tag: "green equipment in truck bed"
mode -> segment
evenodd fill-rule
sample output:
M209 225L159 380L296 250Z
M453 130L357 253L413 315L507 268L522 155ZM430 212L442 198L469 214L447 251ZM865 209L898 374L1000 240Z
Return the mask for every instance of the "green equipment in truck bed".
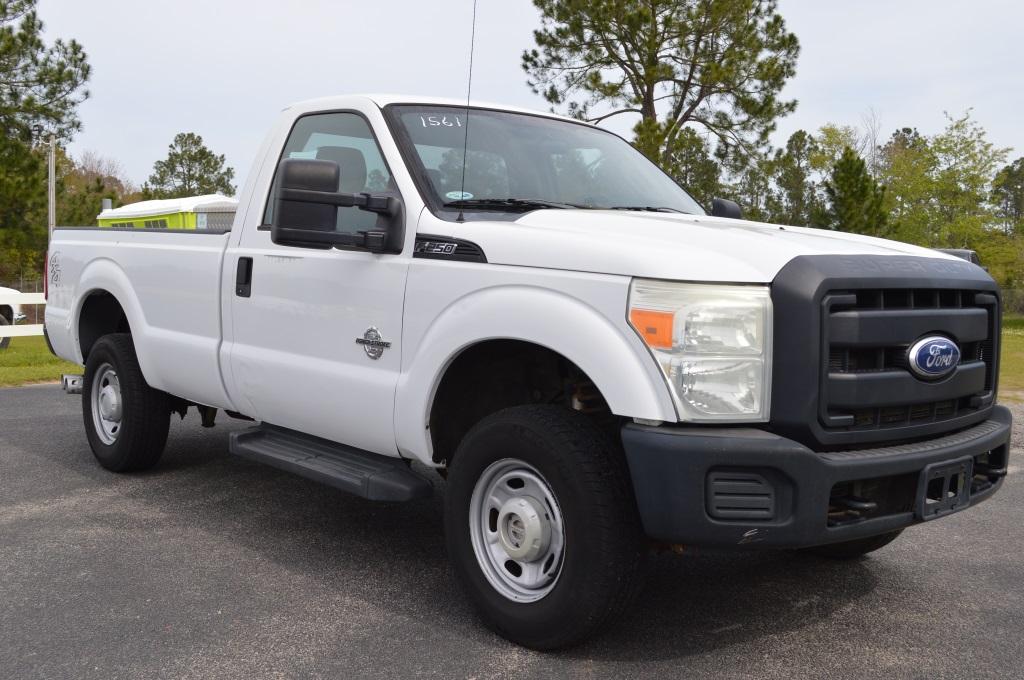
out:
M97 217L99 227L117 228L200 230L207 229L231 229L237 206L236 199L217 194L171 199L151 200L130 204L114 209L103 210Z

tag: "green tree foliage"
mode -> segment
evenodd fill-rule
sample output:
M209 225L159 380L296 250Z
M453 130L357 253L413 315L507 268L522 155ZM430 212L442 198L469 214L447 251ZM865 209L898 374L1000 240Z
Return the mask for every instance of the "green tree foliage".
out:
M893 227L893 237L911 243L926 244L929 240L929 233L933 223L932 208L935 201L933 178L937 162L929 140L915 129L904 127L895 132L881 150L880 178L889 188L886 205Z
M775 204L775 187L772 180L773 168L771 158L763 153L751 156L733 155L725 159L723 166L730 179L730 183L726 193L740 204L745 218L753 221L768 222L772 221L772 211Z
M1012 206L1012 200L1004 205L999 198L1009 199L1006 193L999 193L1002 180L1012 196L1012 168L1003 179L1008 150L997 147L988 141L985 131L968 113L956 118L949 117L946 128L936 135L926 136L911 128L900 128L879 151L879 180L887 186L886 205L895 238L927 247L944 248L968 248L976 250L994 277L1004 286L1024 285L1024 265L1022 241L1012 228L1008 230L1004 208Z
M41 149L33 147L33 136L38 139L51 133L65 140L81 126L76 115L76 106L89 95L84 86L91 73L83 48L75 41L55 40L49 47L42 38L44 28L35 11L36 0L0 0L0 127L3 133L0 139L0 277L7 278L40 269L46 245L47 190L45 157Z
M156 162L152 173L142 188L142 194L145 199L176 198L207 194L218 193L230 196L234 194L235 187L231 184L234 178L234 168L225 167L225 157L214 153L205 146L201 137L194 133L178 133L168 149L168 158Z
M796 36L788 32L774 0L533 0L542 15L542 27L534 33L537 48L524 52L522 62L531 86L555 106L566 105L572 115L597 121L628 112L641 116L635 130L637 147L671 174L685 174L670 164L680 158L679 149L693 143L684 130L696 126L714 137L725 150L739 145L747 153L765 144L777 118L793 111L797 103L779 98L784 84L794 73L799 47ZM601 115L590 115L593 109L601 109Z
M885 189L879 186L868 172L865 161L852 148L847 147L836 162L824 187L829 203L827 214L828 224L831 228L849 232L884 237L888 235L887 216L884 206Z
M40 271L47 242L46 147L30 148L17 139L0 139L0 279L14 279L22 274ZM136 190L124 177L119 164L89 152L76 159L69 157L61 146L56 149L56 224L71 226L95 225L103 198L111 198L115 207L137 199Z
M58 159L58 187L57 222L62 225L75 226L95 225L103 199L110 198L114 207L138 200L137 191L125 177L122 168L114 161L103 158L92 152L84 152L80 158L74 159L61 154Z
M812 169L819 173L829 173L841 157L847 148L860 152L862 145L861 136L858 130L852 126L842 126L831 123L827 123L820 128L813 141L813 147L810 151L809 164Z
M698 134L691 128L685 128L673 140L670 148L666 148L667 156L665 164L673 178L683 187L702 205L709 208L713 198L722 194L722 169L712 152L709 142Z
M945 130L932 138L931 143L936 161L934 180L938 223L931 233L932 242L948 247L962 247L993 225L994 215L990 199L993 179L1006 160L1009 150L998 148L987 140L986 132L976 121L972 120L969 112L958 118L950 118Z
M993 183L992 200L995 205L996 214L1006 235L1016 235L1024 238L1024 156L1014 161L1000 170Z
M6 136L28 140L35 125L66 139L81 126L76 115L76 106L89 95L84 86L91 73L84 50L76 41L56 40L48 47L42 37L44 27L35 10L36 0L0 0L0 126Z
M775 189L768 201L768 209L770 220L775 223L802 226L822 226L825 220L824 209L820 195L820 188L815 178L813 163L814 156L820 153L818 142L813 136L802 130L797 130L787 141L785 149L777 150L768 167L771 173Z
M734 155L724 165L730 182L722 192L740 203L746 217L754 220L798 226L823 226L826 221L821 173L815 169L815 161L820 154L817 137L798 129L787 141L785 148L746 157Z
M888 209L898 237L903 240L931 247L964 248L978 242L995 220L990 195L994 178L1006 159L1007 150L997 148L987 140L985 132L967 113L958 118L950 118L946 128L939 134L928 137L909 127L898 130L881 150L880 180L888 187Z
M46 165L44 156L17 138L1 137L0 142L0 279L13 279L25 271L38 271L42 265L42 254L45 250L47 237L46 220L47 203L46 188Z

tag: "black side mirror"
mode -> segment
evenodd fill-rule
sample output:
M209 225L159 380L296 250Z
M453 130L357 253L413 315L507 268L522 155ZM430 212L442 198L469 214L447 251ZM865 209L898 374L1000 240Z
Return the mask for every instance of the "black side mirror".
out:
M360 248L375 252L401 253L403 242L402 202L394 196L337 192L340 174L339 165L334 161L310 159L283 159L278 167L276 200L271 227L271 238L274 243L287 246ZM378 229L351 233L336 231L338 207L354 207L380 215Z
M980 258L975 250L967 249L947 249L939 248L938 251L950 255L963 259L976 265L981 266Z
M720 198L713 198L711 215L713 216L734 219L742 219L742 212L740 206L733 201Z

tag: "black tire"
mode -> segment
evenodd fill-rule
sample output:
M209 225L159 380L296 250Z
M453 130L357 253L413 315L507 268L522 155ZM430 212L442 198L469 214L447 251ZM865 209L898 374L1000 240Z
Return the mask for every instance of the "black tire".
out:
M542 405L509 408L484 418L466 436L455 453L449 472L445 504L445 524L447 549L458 579L487 626L510 641L541 651L573 645L598 632L626 608L640 587L646 545L623 452L588 417L561 407ZM519 459L537 470L552 490L563 519L565 548L558 577L549 593L533 603L517 602L500 593L487 579L474 551L470 523L472 495L479 478L492 464L505 459Z
M131 334L112 334L100 338L90 350L86 364L82 391L84 424L91 449L99 463L108 470L116 472L140 471L151 468L159 461L165 447L168 434L171 410L167 394L149 387L140 370ZM110 444L104 441L93 416L92 393L98 369L105 366L112 366L119 381L122 413L116 437Z
M0 350L6 350L10 344L11 340L10 337L0 338ZM0 327L8 326L12 323L0 312Z
M826 558L840 560L850 560L858 558L875 551L887 545L896 539L904 531L901 529L878 535L837 543L811 547L801 550L807 553Z

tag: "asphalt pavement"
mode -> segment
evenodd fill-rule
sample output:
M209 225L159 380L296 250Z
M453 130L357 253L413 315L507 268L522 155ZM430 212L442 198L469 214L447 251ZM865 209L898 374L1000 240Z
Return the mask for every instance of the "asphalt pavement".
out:
M0 390L0 678L151 678L380 677L507 678L530 677L851 678L947 678L1024 677L1024 501L1018 447L1005 487L993 500L943 520L912 528L894 543L862 561L836 563L789 552L728 552L695 549L653 557L645 591L616 627L580 648L544 654L518 648L482 628L459 591L445 558L441 522L443 481L432 499L400 505L375 504L227 454L228 431L247 426L232 420L205 431L194 413L174 425L162 463L150 473L115 476L95 464L83 433L79 397L66 397L54 385ZM1015 443L1021 442L1024 409L1018 407Z

